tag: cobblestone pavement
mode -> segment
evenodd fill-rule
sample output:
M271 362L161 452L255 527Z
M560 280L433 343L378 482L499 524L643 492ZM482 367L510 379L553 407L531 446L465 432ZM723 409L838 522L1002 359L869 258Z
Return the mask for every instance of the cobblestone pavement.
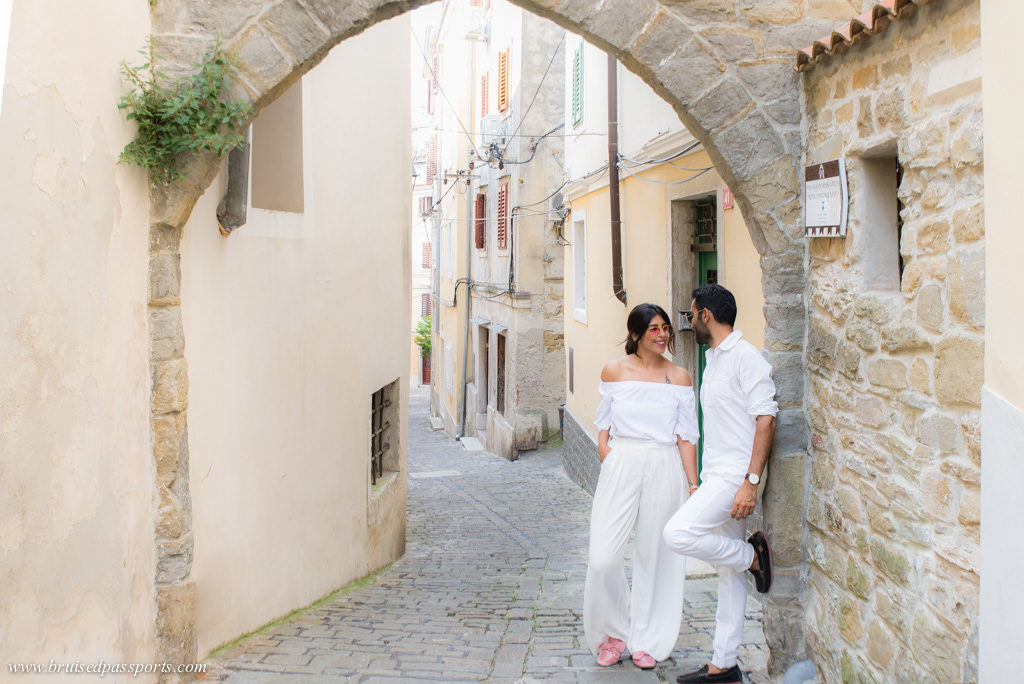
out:
M563 474L557 449L523 454L513 463L486 452L469 452L441 432L428 430L426 392L415 390L410 408L408 534L407 554L368 584L259 634L222 653L211 664L207 679L229 682L315 682L480 681L673 682L676 674L699 667L710 656L717 580L713 577L687 579L684 620L675 652L653 671L639 671L628 658L610 668L599 668L582 643L582 591L586 568L590 497ZM764 682L767 653L761 628L759 602L750 599L741 664L752 682Z

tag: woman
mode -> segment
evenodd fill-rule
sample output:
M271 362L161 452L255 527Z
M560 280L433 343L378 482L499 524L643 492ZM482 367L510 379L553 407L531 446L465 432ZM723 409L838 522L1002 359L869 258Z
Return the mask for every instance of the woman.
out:
M604 365L599 388L602 400L597 410L598 446L602 466L593 502L588 569L584 593L584 638L601 667L617 664L627 646L637 667L648 670L670 655L678 636L682 612L685 559L666 547L661 529L697 484L696 446L698 435L693 387L688 372L662 356L666 351L675 352L674 332L666 312L654 303L636 305L627 318L626 356ZM632 592L627 584L624 565L625 545L635 524L636 534Z

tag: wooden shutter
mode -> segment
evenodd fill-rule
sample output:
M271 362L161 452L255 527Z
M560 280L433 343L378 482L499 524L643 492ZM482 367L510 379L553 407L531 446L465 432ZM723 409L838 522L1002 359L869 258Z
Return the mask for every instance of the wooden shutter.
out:
M572 117L574 126L579 126L583 121L583 72L584 50L584 43L581 42L574 54L573 62L572 105Z
M498 193L497 222L497 245L499 249L507 249L507 227L508 195L508 184L505 183L500 186Z
M427 162L427 181L428 183L432 182L433 178L437 173L437 135L435 134L430 137L430 139Z
M486 242L486 194L479 192L476 196L476 205L475 209L476 213L475 224L475 241L477 249L484 249Z
M473 7L481 7L482 5L482 0L470 0L470 6Z
M489 73L485 73L481 79L481 104L480 113L481 117L488 115L488 85Z
M431 316L430 297L430 293L421 293L421 317L425 318Z
M428 270L431 266L431 243L425 241L422 245L422 258L421 267Z
M498 54L498 110L503 113L508 110L509 106L508 96L509 76L509 48L507 48Z

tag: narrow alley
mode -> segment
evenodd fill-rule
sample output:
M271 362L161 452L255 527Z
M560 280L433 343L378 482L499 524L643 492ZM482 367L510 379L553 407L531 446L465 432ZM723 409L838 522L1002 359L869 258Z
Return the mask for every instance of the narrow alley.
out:
M207 679L226 682L551 681L608 682L672 681L681 671L698 668L708 657L714 621L716 578L688 578L683 626L675 653L652 672L635 669L628 657L612 668L601 669L581 644L582 585L585 578L590 497L563 474L559 449L523 453L518 461L510 462L485 452L469 452L440 431L429 431L427 390L415 389L410 404L408 531L407 554L367 584L247 639L213 658ZM766 681L767 650L761 630L759 605L751 598L740 664L753 682Z

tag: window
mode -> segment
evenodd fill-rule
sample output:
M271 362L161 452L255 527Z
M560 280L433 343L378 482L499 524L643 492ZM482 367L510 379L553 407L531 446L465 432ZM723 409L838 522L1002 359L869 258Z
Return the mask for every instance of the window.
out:
M498 54L498 94L498 111L502 113L506 112L509 108L509 57L510 49L508 48Z
M488 106L488 87L489 73L485 73L481 78L481 99L480 116L485 116L489 113Z
M370 442L370 482L373 486L388 472L397 472L399 456L398 430L399 404L399 381L396 379L372 394L371 401Z
M581 41L574 54L573 60L572 83L572 120L574 126L580 126L583 122L583 88L584 82L583 77L584 43Z
M422 259L421 266L423 269L427 269L431 268L431 244L428 242L424 242L422 245Z
M486 236L486 192L481 192L476 195L475 217L475 243L477 249L484 249Z
M505 415L506 358L506 337L504 333L497 334L496 382L496 409L500 414Z
M585 214L581 212L575 212L573 222L572 250L573 286L573 313L576 320L586 323L587 319L587 304L586 241Z
M296 84L265 108L255 120L252 127L251 202L253 208L300 213L304 211L303 170L302 95L302 80Z
M427 159L427 183L431 183L434 177L437 173L437 135L435 134L430 137Z
M860 159L861 183L855 186L852 202L859 207L859 222L852 226L854 249L859 253L864 284L867 290L882 292L900 292L904 264L901 246L902 223L900 214L901 206L898 193L902 172L898 159L892 155L882 157Z
M507 182L501 184L498 191L497 205L497 245L498 249L507 249L508 200L508 191L509 187Z
M431 314L431 310L430 293L421 293L421 318L428 318Z

